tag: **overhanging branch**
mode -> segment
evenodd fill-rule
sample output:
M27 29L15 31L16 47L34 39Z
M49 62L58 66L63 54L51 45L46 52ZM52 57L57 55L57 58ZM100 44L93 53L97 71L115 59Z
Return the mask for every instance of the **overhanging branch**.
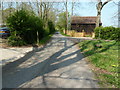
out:
M113 0L106 0L102 5L102 7L109 2Z

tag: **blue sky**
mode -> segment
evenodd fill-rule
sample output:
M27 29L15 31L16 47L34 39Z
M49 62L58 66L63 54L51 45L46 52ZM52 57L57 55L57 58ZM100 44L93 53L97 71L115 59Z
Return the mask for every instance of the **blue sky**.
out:
M103 25L109 26L111 25L115 26L113 25L118 25L118 18L119 17L115 16L118 12L118 6L112 3L109 3L107 4L106 5L103 9L102 12L102 19Z
M116 5L112 2L114 1L112 1L108 3L103 7L102 12L101 21L102 19L102 25L105 26L118 26L118 18L116 14L118 13L118 5ZM74 9L74 15L83 16L96 16L97 14L96 8L96 4L95 0L92 1L94 2L90 3L90 0L79 0L80 2L81 3L77 5ZM61 4L56 7L59 9L61 9L65 7L63 6L65 5ZM71 12L71 4L68 4L68 11ZM117 4L118 0L117 0L113 0L116 1ZM106 0L101 0L104 1Z
M118 9L118 5L116 5L118 2L118 0L114 0L115 2L114 4L113 1L112 1L108 3L103 7L102 12L101 19L103 27L104 26L116 26L117 28L118 24L118 15L117 17ZM81 0L79 0L80 2L80 4L76 4L78 5L74 7L74 15L81 16L97 16L96 4L95 0L92 0L94 1L90 3L90 0L86 1L88 0L83 1ZM71 4L68 4L68 11L71 12ZM64 3L63 5L57 6L57 8L61 8L61 10L64 6ZM104 1L106 0L101 0ZM64 9L65 11L65 8Z
M108 3L103 7L102 12L101 19L103 26L117 26L118 24L118 18L116 14L118 13L118 6L113 3L114 2L110 2ZM84 2L82 4L81 2L81 7L77 8L74 9L75 12L74 13L75 15L84 16L96 16L97 14L96 5L95 1L94 3Z

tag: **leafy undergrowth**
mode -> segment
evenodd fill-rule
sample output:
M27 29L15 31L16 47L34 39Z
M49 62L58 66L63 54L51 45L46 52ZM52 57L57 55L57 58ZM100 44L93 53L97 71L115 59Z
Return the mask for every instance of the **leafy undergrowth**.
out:
M115 41L111 41L97 40L92 41L94 40L89 41L91 40L87 40L79 43L80 47L82 53L83 52L85 57L87 57L91 64L92 65L95 67L93 70L95 72L97 80L98 78L100 82L99 82L102 87L113 88L120 88L120 83L117 81L119 81L118 78L119 80L118 75L119 77L118 73L119 75L118 68L118 62L119 64L118 59L119 59L118 56L118 48L119 42ZM98 45L102 47L98 47L95 45Z
M45 37L41 40L40 40L39 44L42 45L46 44L51 38L53 35L54 34L51 34Z
M60 31L60 32L63 36L67 36L69 37L71 36L64 33L65 32Z

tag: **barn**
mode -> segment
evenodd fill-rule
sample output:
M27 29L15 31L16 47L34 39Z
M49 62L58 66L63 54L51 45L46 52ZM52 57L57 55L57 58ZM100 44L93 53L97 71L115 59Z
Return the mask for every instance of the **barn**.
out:
M78 32L82 32L83 29L86 34L90 34L95 31L94 30L94 29L96 25L96 21L97 17L95 16L89 16L85 17L77 16L72 16L71 19L71 30L76 30ZM101 21L100 24L101 25L102 25Z

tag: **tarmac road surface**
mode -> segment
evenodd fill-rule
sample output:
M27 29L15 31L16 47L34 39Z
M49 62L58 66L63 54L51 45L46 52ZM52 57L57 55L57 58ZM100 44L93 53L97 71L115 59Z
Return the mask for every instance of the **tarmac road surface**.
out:
M59 34L55 34L50 42L44 47L34 52L27 53L24 57L18 60L3 67L2 74L3 72L2 79L2 84L3 88L97 88L99 87L98 82L94 77L94 75L90 68L89 69L88 65L80 51L76 43L75 43L69 39Z

